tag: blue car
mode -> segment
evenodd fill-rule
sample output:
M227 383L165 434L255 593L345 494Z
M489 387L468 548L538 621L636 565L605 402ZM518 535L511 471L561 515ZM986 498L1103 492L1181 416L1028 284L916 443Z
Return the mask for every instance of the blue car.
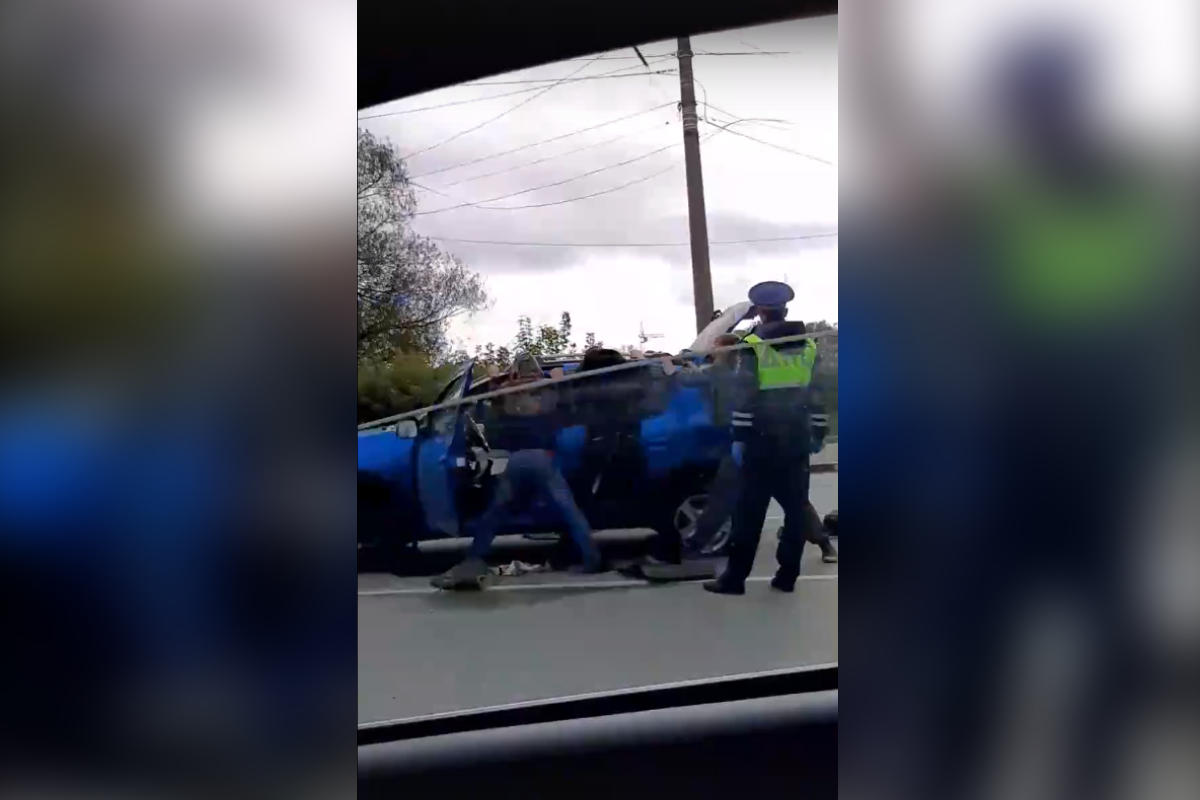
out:
M740 303L717 316L683 355L670 361L647 360L561 385L562 409L555 419L555 459L594 529L651 529L659 533L688 537L705 505L709 485L730 443L727 426L715 422L715 388L701 357L688 354L709 349L714 338L735 328L751 312L749 303ZM359 547L384 549L394 556L410 552L417 541L470 535L470 524L487 507L508 457L500 441L488 443L485 403L455 402L489 394L491 378L475 376L474 363L467 363L442 391L433 407L358 432ZM535 502L532 506L512 511L502 522L499 533L523 534L560 531L563 525L549 506ZM589 457L589 438L600 428L620 431L617 445L607 450L599 465ZM588 385L591 397L612 398L588 410L572 399L573 387ZM569 374L579 368L580 357L563 357L543 364L548 378L552 368ZM715 549L724 546L729 526L710 545Z

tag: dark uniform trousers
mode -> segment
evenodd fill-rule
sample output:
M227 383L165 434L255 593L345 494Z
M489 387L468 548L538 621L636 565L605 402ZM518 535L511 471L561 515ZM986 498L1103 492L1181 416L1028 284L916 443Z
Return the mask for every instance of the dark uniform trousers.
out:
M785 521L776 551L780 578L792 581L799 576L804 537L810 476L808 448L787 447L789 440L782 437L754 437L748 441L742 470L741 493L734 515L729 558L724 578L736 582L744 582L752 569L770 501L773 497L784 510Z

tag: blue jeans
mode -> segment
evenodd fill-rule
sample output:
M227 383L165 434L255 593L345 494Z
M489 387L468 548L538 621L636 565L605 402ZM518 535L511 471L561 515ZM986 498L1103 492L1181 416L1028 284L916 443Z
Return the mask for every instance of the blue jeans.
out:
M489 507L479 521L468 553L469 557L482 559L490 549L503 515L519 502L530 501L540 496L549 500L566 524L571 536L587 564L598 563L600 555L592 539L590 525L578 506L566 481L554 463L551 454L544 450L522 450L511 454L504 474L500 479L496 494Z

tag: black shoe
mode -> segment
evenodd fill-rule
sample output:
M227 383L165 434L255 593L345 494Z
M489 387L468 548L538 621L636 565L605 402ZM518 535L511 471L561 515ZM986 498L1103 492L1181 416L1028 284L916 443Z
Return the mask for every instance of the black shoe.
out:
M838 563L838 552L831 542L827 547L822 549L822 562L829 564L834 564Z
M484 580L491 574L487 566L481 559L468 558L446 572L432 578L430 582L436 588L444 590L482 589L484 585Z
M584 575L591 575L600 574L608 571L608 567L600 560L592 562L588 562L572 565L568 569L569 574Z
M704 582L703 587L706 591L716 594L729 595L745 595L745 587L744 583L735 583L731 581L726 581L719 577L715 579Z
M795 588L795 579L788 579L785 577L778 574L771 579L770 587L774 590L786 593L793 593Z

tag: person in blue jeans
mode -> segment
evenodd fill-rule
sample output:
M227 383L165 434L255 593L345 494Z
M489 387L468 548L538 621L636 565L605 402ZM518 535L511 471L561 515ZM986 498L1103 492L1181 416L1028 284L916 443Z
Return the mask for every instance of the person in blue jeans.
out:
M514 509L541 497L549 502L565 525L582 557L582 562L574 571L590 574L604 571L602 559L592 538L590 525L575 500L571 489L555 463L552 452L556 427L548 421L555 408L556 396L552 389L516 393L494 399L494 417L487 425L490 438L495 431L494 440L511 452L506 469L499 479L495 495L485 512L475 524L472 541L465 559L447 572L433 578L431 582L436 588L449 589L479 587L488 570L485 560L502 520ZM511 386L543 379L542 367L533 356L522 355L517 358L506 385Z

